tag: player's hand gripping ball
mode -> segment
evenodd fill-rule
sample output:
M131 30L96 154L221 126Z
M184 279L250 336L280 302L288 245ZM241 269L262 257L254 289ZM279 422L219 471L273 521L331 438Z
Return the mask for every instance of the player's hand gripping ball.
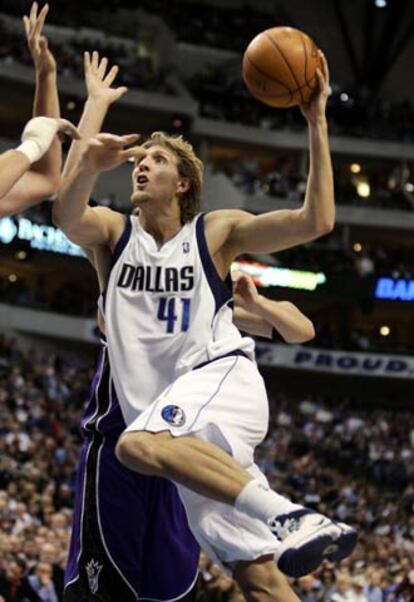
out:
M264 31L255 37L246 49L243 59L243 78L250 92L260 101L273 107L286 108L298 105L308 104L318 86L318 81L316 71L321 66L318 48L311 38L303 32L289 27L276 27Z

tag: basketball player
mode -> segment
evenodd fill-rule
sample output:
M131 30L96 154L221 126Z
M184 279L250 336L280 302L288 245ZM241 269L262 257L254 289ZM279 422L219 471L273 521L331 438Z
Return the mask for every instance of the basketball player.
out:
M114 599L117 592L126 601L136 599L136 592L143 598L172 599L188 590L197 573L198 548L188 530L186 518L179 515L183 511L174 486L166 480L139 475L122 466L115 456L115 444L125 425L110 375L106 342L103 342L96 374L93 383L90 401L81 425L85 441L81 454L71 544L66 574L65 601L86 599L93 594L100 599ZM302 342L312 337L314 333L312 324L293 304L266 300L258 294L253 282L244 274L233 274L236 321L239 326L254 334L271 337L274 329L290 342ZM107 61L94 52L92 58L85 53L85 76L88 92L88 98L79 128L84 139L99 128L107 108L125 92L125 88L111 89L112 80L106 77ZM105 290L111 267L112 255L109 249L102 246L85 250L97 273L101 291ZM73 144L64 169L67 174L79 156L83 141ZM102 313L98 311L98 321L101 332L106 333ZM151 512L145 512L145 501L152 506ZM148 541L152 542L150 550L142 550ZM97 488L89 486L91 482L99 483ZM122 535L122 546L116 544ZM191 599L191 591L184 599ZM267 315L268 322L261 314Z
M79 137L75 127L69 122L60 118L60 113L56 79L56 64L48 46L47 39L41 33L48 10L48 4L37 14L37 3L33 3L29 17L24 16L24 23L28 44L34 63L36 74L36 86L33 112L34 118L29 121L22 134L22 144L15 149L0 154L0 216L16 214L56 193L60 181L61 163L61 149L57 133L63 133L73 137Z
M102 133L89 141L77 166L67 177L55 208L55 219L73 241L84 246L107 245L113 250L113 265L106 293L105 314L112 374L124 416L129 426L117 445L118 456L129 468L143 474L166 477L178 483L192 531L210 556L233 574L248 600L296 600L272 562L275 554L281 571L298 577L316 568L324 558L336 561L350 554L357 540L354 531L293 503L272 491L253 462L253 449L264 437L267 427L267 397L253 358L252 339L242 338L232 325L231 291L225 282L232 260L243 252L273 252L305 242L331 231L334 220L333 185L325 113L328 84L327 64L322 56L323 70L318 72L319 92L309 106L301 108L310 125L310 170L304 206L298 211L278 211L256 217L242 211L219 211L197 216L202 178L202 165L184 140L155 133L144 145L130 149L125 147L137 140L137 135L117 136ZM133 203L140 215L127 218L106 208L91 208L86 204L99 171L113 168L134 155L137 161L133 174Z
M106 342L104 338L105 329L100 313L98 321L102 335L101 351L91 389L90 401L81 423L81 429L84 440L79 463L72 535L65 577L64 602L82 602L92 600L132 602L136 600L165 602L175 600L189 602L194 600L198 569L199 547L190 530L183 506L175 486L165 479L140 475L123 466L115 456L115 445L126 426L113 385ZM88 136L98 132L109 107L128 90L124 87L112 87L119 67L108 68L108 61L94 52L91 56L85 52L84 60L85 80L88 96L79 126L82 138L71 146L64 168L64 176L74 168ZM96 269L101 290L104 289L111 262L111 252L103 247L86 251Z

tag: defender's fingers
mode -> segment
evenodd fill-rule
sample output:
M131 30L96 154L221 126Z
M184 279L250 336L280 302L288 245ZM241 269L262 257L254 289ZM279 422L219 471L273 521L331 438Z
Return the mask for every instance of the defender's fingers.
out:
M103 143L95 138L92 138L88 140L87 146L90 147L102 147L104 146Z
M117 75L119 70L119 67L116 65L111 68L111 69L103 81L106 85L111 86Z
M104 77L108 63L108 61L107 57L103 57L98 67L98 74L101 79Z
M92 56L92 67L95 69L99 68L98 67L99 59L99 55L97 51L93 51Z
M125 145L127 145L131 144L135 142L140 138L140 134L130 134L120 137L122 138Z
M84 54L83 59L84 57L84 70L85 72L89 70L90 68L91 60L90 53L87 51L85 51Z
M49 6L47 3L42 9L39 15L35 24L33 34L37 36L41 33L47 14L49 10Z
M121 98L128 90L128 88L126 87L120 87L115 90L115 91L117 94L117 99Z
M29 17L31 27L34 27L37 17L38 6L37 2L33 2L33 3L30 10Z
M99 133L101 134L97 134L96 139L100 141L103 145L104 144L109 147L122 149L121 148L126 145L125 144L125 143L122 136L114 135L116 134L104 133Z
M141 136L138 134L117 135L108 133L101 133L97 134L96 138L103 141L112 142L116 144L127 145L125 144L130 144L136 141Z
M145 155L146 151L141 147L143 146L134 146L136 147L131 147L131 148L124 151L126 159L130 159L135 160L140 158Z
M74 139L80 139L81 137L79 132L75 126L69 121L65 119L59 119L58 122L58 131L63 133L69 136Z
M231 278L233 282L234 283L238 282L244 277L244 273L242 271L238 270L231 272Z
M29 38L30 32L30 23L29 19L26 15L24 16L23 17L23 21L26 37Z
M130 160L137 160L135 159L142 157L145 152L141 147L137 146L121 151L121 155L122 157L125 161Z

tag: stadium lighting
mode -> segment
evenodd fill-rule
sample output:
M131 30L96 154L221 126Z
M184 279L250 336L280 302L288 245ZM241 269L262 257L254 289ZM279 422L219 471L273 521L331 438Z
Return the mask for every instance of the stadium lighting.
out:
M353 246L353 248L354 252L359 253L362 251L362 245L359 243L355 243Z
M387 5L387 0L375 0L375 6L378 8L385 8Z
M260 262L245 259L241 259L232 263L231 271L240 271L249 274L253 279L256 285L262 287L267 287L274 286L304 290L313 291L320 285L324 284L327 280L325 274L321 272L318 273L314 272L295 270L287 268L281 268L268 265Z
M357 194L362 198L367 198L370 196L371 192L370 186L368 182L360 181L362 182L358 182L357 187Z
M351 173L357 174L361 172L361 165L357 163L353 163L350 165L350 169Z
M391 332L390 328L386 325L384 325L380 327L379 331L382 337L383 336L389 336L390 332Z

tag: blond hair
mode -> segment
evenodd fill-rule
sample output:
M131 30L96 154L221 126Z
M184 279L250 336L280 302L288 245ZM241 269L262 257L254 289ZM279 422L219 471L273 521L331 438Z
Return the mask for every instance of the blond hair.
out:
M181 177L189 178L190 183L190 187L179 199L181 223L183 224L192 220L200 210L204 168L201 160L194 153L193 146L180 135L169 135L164 132L152 132L151 135L142 146L146 149L156 145L163 146L172 152L177 157L177 165L178 171Z

